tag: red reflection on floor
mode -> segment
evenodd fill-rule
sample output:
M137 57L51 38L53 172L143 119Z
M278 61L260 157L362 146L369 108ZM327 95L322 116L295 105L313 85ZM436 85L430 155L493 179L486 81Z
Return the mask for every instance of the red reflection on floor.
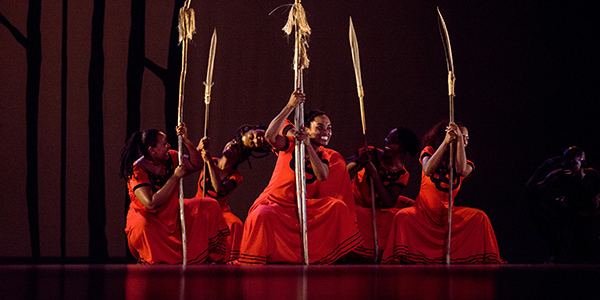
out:
M5 299L217 299L223 300L232 299L264 300L275 299L361 299L537 299L587 299L600 296L600 286L596 281L600 274L600 265L514 265L492 266L389 266L367 265L305 266L285 265L261 266L234 266L212 265L188 266L184 269L179 266L109 265L0 265L0 298Z

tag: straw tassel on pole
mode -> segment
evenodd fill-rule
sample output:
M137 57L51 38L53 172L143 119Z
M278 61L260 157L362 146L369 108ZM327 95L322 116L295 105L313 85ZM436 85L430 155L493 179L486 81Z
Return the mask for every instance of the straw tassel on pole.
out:
M294 85L295 89L303 93L303 69L309 67L309 60L307 55L308 41L308 37L312 32L306 20L305 12L300 0L296 0L289 13L287 23L282 29L288 36L295 30L295 43L294 66L295 76ZM306 186L305 161L305 145L303 141L295 140L295 169L296 191L300 232L302 247L303 265L309 265L306 208ZM295 124L296 128L300 128L304 127L304 104L301 102L295 111Z
M182 46L182 61L179 85L178 121L180 125L183 121L184 92L187 69L187 61L188 43L195 32L195 19L194 10L190 8L190 0L188 0L180 10L179 15L178 29L179 33L179 41ZM184 212L184 199L183 180L180 178L179 185L179 204L180 208L179 212L181 224L182 238L182 262L184 268L187 264L187 245L186 230ZM178 136L178 156L179 164L183 164L183 140L181 136Z

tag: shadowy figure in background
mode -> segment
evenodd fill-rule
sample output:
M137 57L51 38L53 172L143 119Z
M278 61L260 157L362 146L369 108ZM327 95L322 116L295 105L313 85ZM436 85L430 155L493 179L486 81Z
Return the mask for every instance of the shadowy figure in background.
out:
M525 189L525 196L528 200L528 212L539 230L549 249L551 255L546 263L600 263L600 211L599 207L600 185L600 177L598 171L592 168L585 168L586 160L584 151L578 147L572 146L565 150L562 156L554 157L547 160L539 167L527 183Z

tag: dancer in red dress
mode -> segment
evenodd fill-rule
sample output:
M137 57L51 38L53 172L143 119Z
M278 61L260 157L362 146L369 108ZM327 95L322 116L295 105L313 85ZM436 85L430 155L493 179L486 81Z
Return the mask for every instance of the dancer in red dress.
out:
M185 155L182 165L178 165L178 152L171 149L164 133L155 129L151 129L134 133L123 148L121 159L121 176L126 179L131 203L128 211L125 231L131 252L140 264L182 264L181 222L179 216L179 202L178 183L180 179L198 169L202 164L202 159L187 136L185 124L177 127L178 135L181 135L189 156ZM184 199L184 209L186 228L187 250L187 263L191 264L209 261L223 262L229 231L216 200L209 198Z
M404 161L407 155L415 156L419 150L419 142L415 132L405 127L399 127L391 130L385 139L384 149L376 148L369 146L367 151L363 148L359 149L357 154L346 159L348 170L351 176L356 174L353 179L353 193L355 202L358 226L364 242L353 251L363 258L355 258L357 262L363 261L372 262L375 256L371 204L371 193L370 178L373 178L375 191L377 239L380 251L379 256L380 257L387 243L390 227L394 216L402 208L412 206L415 201L399 194L407 184L409 178L409 174L405 167Z
M204 137L199 144L198 149L202 157L207 163L208 176L205 175L204 170L201 171L198 183L198 187L196 197L202 197L206 188L206 196L217 200L219 204L224 218L231 233L228 238L229 246L226 250L225 261L235 260L239 255L243 226L243 222L232 212L227 200L233 192L243 181L243 177L238 170L239 164L245 160L241 156L241 146L234 141L227 143L220 158L216 158L212 157L208 149L209 137Z
M226 261L233 261L239 257L241 243L243 231L243 222L232 212L227 200L236 188L241 185L243 178L242 174L238 171L238 166L252 156L254 151L259 152L267 153L271 152L271 146L264 140L264 134L266 127L255 125L243 125L238 130L234 139L227 143L222 152L221 158L213 158L209 150L209 143L210 139L207 137L202 138L197 148L204 161L208 162L207 166L208 176L205 176L204 170L201 171L198 183L198 188L196 197L202 197L206 186L206 195L217 200L221 208L223 216L232 234L228 238L230 247L226 248Z
M362 240L356 225L354 202L351 192L350 180L343 157L337 152L324 147L328 144L331 137L331 122L323 112L308 114L305 123L308 127L294 130L295 139L302 139L306 145L306 202L309 262L313 264L331 264L358 246ZM278 159L271 179L268 185L250 209L245 225L239 264L290 263L302 263L302 244L300 234L296 202L294 160L294 138L281 135L280 131L287 117L304 99L304 94L296 92L291 95L289 102L270 124L265 135L268 142L279 151Z
M395 217L391 228L389 240L384 252L382 263L393 264L437 264L444 263L448 222L449 178L449 172L447 165L449 159L448 150L448 145L453 142L456 146L455 169L453 196L457 195L463 180L470 175L474 167L472 163L467 158L465 148L468 143L468 132L466 127L459 127L456 123L443 121L433 127L424 139L425 147L421 153L420 159L422 167L421 189L414 206L400 210ZM487 216L483 211L472 208L454 206L452 210L452 226L450 258L452 263L469 264L491 264L504 263L500 257L496 239L492 226Z

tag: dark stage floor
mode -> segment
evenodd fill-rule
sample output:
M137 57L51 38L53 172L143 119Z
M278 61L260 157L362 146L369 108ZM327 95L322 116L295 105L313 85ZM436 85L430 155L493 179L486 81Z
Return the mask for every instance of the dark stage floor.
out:
M0 299L223 299L344 299L562 299L600 299L600 265L514 265L492 266L388 266L366 265L304 266L280 265L249 267L214 265L187 266L183 273L181 266L112 265L0 265Z

